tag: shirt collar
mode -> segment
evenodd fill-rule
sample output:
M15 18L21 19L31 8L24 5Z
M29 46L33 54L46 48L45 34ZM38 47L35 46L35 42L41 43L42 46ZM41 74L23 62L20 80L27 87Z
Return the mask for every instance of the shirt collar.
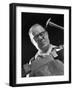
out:
M36 55L35 56L35 60L38 55L44 56L45 55L49 55L51 53L52 49L56 47L57 46L55 46L51 44L50 47L46 53L41 53L41 51L38 51Z

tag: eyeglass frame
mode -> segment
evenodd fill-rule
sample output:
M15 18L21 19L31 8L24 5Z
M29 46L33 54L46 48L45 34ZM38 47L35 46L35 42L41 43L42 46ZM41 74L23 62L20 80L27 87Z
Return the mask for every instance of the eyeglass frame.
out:
M33 39L37 42L39 38L37 37L41 36L44 37L46 35L47 31L44 31L34 36Z

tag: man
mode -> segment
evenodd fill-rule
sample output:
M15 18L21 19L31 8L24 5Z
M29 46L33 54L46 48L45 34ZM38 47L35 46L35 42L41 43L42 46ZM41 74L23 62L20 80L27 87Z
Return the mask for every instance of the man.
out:
M58 59L55 57L58 57L58 55L56 51L60 51L58 50L62 49L61 45L59 49L58 47L51 44L50 45L50 41L49 38L48 33L41 25L37 24L36 24L32 26L29 31L29 34L31 41L35 46L38 50L37 54L34 56L36 57L34 57L30 60L29 64L24 65L25 74L27 74L25 75L29 74L29 77L42 76L49 76L60 75L64 75L64 66L62 62Z

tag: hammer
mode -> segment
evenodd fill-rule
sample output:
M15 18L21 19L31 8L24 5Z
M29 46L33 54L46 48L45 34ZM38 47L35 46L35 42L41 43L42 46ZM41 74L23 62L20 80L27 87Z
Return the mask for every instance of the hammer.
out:
M53 26L62 30L63 30L65 29L61 26L54 23L50 21L52 19L50 18L49 18L46 23L46 28L48 25Z

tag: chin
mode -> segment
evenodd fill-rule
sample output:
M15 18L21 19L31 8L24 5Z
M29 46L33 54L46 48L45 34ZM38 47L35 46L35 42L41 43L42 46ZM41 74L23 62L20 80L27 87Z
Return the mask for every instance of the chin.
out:
M50 44L46 44L42 46L41 45L41 49L47 48L49 45Z
M44 44L43 47L45 47L49 46L49 44Z

